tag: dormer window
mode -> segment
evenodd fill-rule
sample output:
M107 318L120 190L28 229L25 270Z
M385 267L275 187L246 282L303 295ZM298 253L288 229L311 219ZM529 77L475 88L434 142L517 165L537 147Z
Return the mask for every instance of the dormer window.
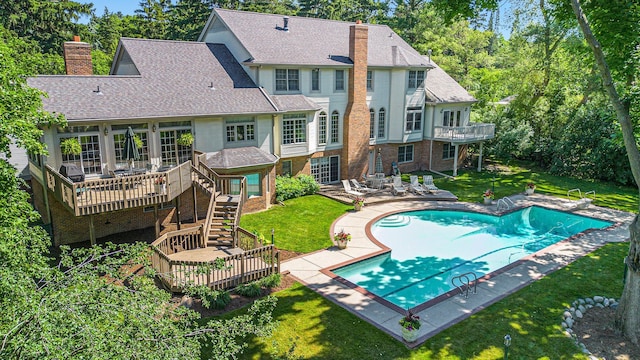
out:
M276 69L276 91L299 91L300 87L299 84L299 69Z
M420 87L422 87L424 81L425 71L421 70L418 71L412 70L410 72L409 70L408 88L410 89L414 89Z

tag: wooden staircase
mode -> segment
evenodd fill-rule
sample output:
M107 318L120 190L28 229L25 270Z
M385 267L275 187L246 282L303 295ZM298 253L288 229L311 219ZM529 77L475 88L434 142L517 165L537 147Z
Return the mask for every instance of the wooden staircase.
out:
M242 201L241 202L242 194L238 195L222 194L216 184L214 179L220 178L213 171L201 165L199 169L194 167L192 174L192 178L194 185L198 189L211 197L209 208L205 222L204 235L207 247L213 246L236 247L236 235L239 218L241 213Z
M238 212L238 208L239 202L236 196L219 195L216 200L208 231L207 246L226 246L233 247L234 243Z

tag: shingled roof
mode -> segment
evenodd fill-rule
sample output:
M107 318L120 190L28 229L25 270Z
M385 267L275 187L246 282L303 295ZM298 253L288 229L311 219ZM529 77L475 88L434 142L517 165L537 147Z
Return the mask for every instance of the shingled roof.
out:
M441 68L431 60L431 64L435 67L428 71L425 83L425 89L427 101L434 103L461 103L476 102L477 100Z
M246 62L258 64L268 64L325 66L352 65L349 55L349 27L354 24L350 22L291 16L288 21L288 31L283 30L283 16L281 15L219 9L215 9L199 41L207 41L204 37L215 16L222 20L227 28L234 34L251 56ZM368 24L368 65L386 67L429 67L425 59L390 28L385 25Z
M213 169L230 169L254 166L262 166L275 164L278 160L278 157L262 150L256 147L242 147L240 148L228 148L217 152L207 153L205 163L207 166Z
M66 114L67 120L92 120L146 118L210 115L272 113L276 110L265 94L249 77L224 45L193 42L137 39L122 38L119 48L130 56L140 75L124 76L113 75L107 76L40 76L28 79L29 85L47 92L49 97L42 100L46 111Z

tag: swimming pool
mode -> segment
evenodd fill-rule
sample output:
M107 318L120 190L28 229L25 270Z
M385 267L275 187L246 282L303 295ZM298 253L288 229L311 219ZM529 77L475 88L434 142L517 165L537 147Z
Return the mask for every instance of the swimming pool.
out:
M406 212L388 216L379 220L371 226L371 233L380 242L392 250L387 253L332 270L337 275L381 298L407 310L453 290L451 279L462 274L473 272L479 278L564 239L589 229L600 229L608 227L613 223L578 215L533 206L500 216L461 211L449 211L429 210Z

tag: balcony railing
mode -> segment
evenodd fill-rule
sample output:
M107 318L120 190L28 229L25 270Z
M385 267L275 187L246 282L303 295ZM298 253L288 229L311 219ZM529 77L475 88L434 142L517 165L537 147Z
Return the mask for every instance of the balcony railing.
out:
M456 127L434 126L434 134L433 138L436 140L445 141L449 141L453 143L469 143L491 139L495 137L495 124L480 123L467 126Z
M77 216L90 215L105 212L158 204L170 201L192 186L191 175L191 162L186 162L166 172L150 173L139 175L106 178L90 179L80 182L72 182L49 165L45 165L44 177L45 185L62 205Z

